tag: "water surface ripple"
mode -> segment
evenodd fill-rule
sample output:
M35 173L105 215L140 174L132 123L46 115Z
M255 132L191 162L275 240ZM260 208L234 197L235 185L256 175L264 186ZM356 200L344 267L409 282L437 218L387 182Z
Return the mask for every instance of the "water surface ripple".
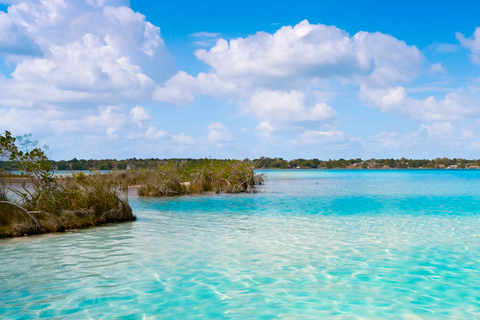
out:
M480 318L480 242L478 238L480 233L480 170L370 171L283 171L267 170L267 185L254 195L218 195L162 199L130 199L139 221L73 232L0 241L0 319L109 319L113 318L144 319L307 319L330 318L347 319L380 318L399 319Z

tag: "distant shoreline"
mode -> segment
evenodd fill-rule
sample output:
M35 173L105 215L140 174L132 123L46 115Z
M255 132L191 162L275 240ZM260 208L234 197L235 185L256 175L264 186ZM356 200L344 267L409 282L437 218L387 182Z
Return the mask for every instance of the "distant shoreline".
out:
M333 170L354 171L391 171L414 170L421 170L448 171L453 170L457 171L464 170L476 170L480 169L480 168L257 168L253 170L271 170L294 171L320 170L325 171ZM29 184L31 180L27 177L16 174L11 174L11 176L5 177L3 179L5 183L10 184ZM57 176L57 180L58 179L62 180L67 178L64 174ZM71 170L72 175L77 172L81 172L86 170ZM116 172L125 171L123 170L119 170ZM129 187L135 187L134 185Z
M287 171L306 170L335 170L356 171L360 171L379 170L383 170L387 171L392 170L437 170L441 171L448 170L476 170L480 169L480 168L257 168L254 170L283 170Z
M261 157L256 159L251 159L247 158L242 161L251 164L254 168L275 169L388 169L461 169L465 168L476 169L480 169L480 159L446 158L424 159L408 159L404 158L396 159L391 158L381 159L372 158L368 159L355 158L347 159L342 158L336 159L321 160L316 158L310 159L299 158L290 160L278 158ZM156 158L144 159L131 158L122 160L110 159L92 160L79 159L51 161L52 168L63 173L83 171L86 173L90 170L103 172L136 169L155 169L160 166L166 165L170 163L175 163L179 165L200 165L207 160L216 160L220 162L227 162L234 159L181 158L161 159ZM19 170L18 166L13 162L0 161L0 170L5 170L10 172Z

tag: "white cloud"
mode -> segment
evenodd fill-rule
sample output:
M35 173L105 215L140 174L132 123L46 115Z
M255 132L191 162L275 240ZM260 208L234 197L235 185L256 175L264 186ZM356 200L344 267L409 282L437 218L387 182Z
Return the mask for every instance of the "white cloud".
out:
M160 34L160 29L145 20L145 16L124 6L116 7L109 6L129 1L55 1L16 1L8 7L8 13L0 12L0 47L6 49L7 59L14 55L23 54L13 60L18 63L10 78L0 78L0 94L3 100L10 99L24 100L29 99L57 102L75 102L82 100L100 104L150 99L155 81L168 78L171 74L172 60L166 49ZM5 46L7 40L13 43Z
M435 122L431 124L428 125L424 124L421 125L420 130L425 130L431 135L443 136L444 135L450 135L453 131L453 127L451 122L446 121L444 122Z
M27 55L37 55L41 54L39 46L31 39L27 35L25 27L21 25L16 24L11 16L7 13L0 11L0 54Z
M235 95L239 93L237 86L233 83L224 81L215 74L207 73L201 73L196 77L189 76L185 71L180 71L161 86L157 86L153 94L153 98L158 101L176 104L185 104L192 103L196 95L226 96Z
M158 130L155 126L151 125L145 134L146 138L152 140L157 140L163 138L167 135L167 132L162 130Z
M122 108L113 106L104 106L93 109L83 110L64 110L51 106L38 106L38 108L32 109L12 109L0 108L0 128L5 128L19 134L35 132L41 136L48 135L59 135L66 134L83 133L94 136L108 135L112 137L114 133L126 127L131 123L129 118Z
M434 63L436 64L431 64L429 68L429 72L432 73L440 73L445 72L445 70L441 63Z
M310 130L304 132L300 135L298 139L291 140L290 143L293 144L309 145L326 144L336 144L345 143L349 140L343 132L338 130L320 131L322 130Z
M420 68L424 60L423 54L414 46L409 46L404 42L397 39L392 36L383 34L379 32L372 33L364 32L359 32L353 38L357 48L357 53L362 59L371 61L372 65L372 72L368 76L369 80L378 85L387 85L400 82L406 82L414 78L419 74ZM360 79L360 83L366 80Z
M442 54L455 52L459 50L459 45L446 43L435 43L431 45L428 48Z
M180 145L191 145L195 143L195 140L191 137L187 135L186 136L183 132L179 134L175 134L171 135L173 142Z
M100 108L100 113L97 115L89 115L85 117L85 122L93 127L101 127L114 128L116 132L116 130L123 125L128 121L128 117L124 114L120 108L112 106L107 106L109 107L104 107Z
M223 39L218 40L217 45L208 51L202 49L195 52L197 58L212 67L216 74L225 79L234 79L238 81L246 81L250 84L269 84L285 80L294 81L302 77L342 75L350 75L354 73L369 73L372 61L364 61L356 54L355 44L345 32L333 26L317 25L312 25L306 20L293 27L289 26L283 27L273 34L261 32L247 38L232 39L228 42Z
M378 87L409 81L418 75L425 57L415 46L411 46L391 36L380 33L360 32L352 36L337 27L318 24L311 24L305 20L294 26L282 27L273 34L260 32L245 38L239 38L230 40L220 39L210 50L200 49L195 51L196 57L211 68L210 72L198 74L195 78L182 70L162 85L156 88L153 96L155 100L176 104L185 104L192 103L197 95L203 95L232 98L244 105L244 112L253 114L259 121L258 129L264 138L269 138L274 131L288 127L304 127L308 130L321 128L312 128L311 123L315 121L333 121L336 117L336 112L321 97L332 97L327 93L331 82L361 84ZM316 93L319 85L324 89L321 94Z
M194 38L195 38L194 44L201 47L209 47L213 46L220 36L220 33L204 32L197 32L190 35Z
M290 91L260 91L251 96L247 110L252 113L261 120L289 122L294 121L321 121L330 120L336 117L336 112L329 106L324 103L317 103L310 107L306 106L307 102L307 97L305 93L298 91L292 90Z
M275 127L270 121L266 120L267 121L263 121L259 122L258 126L257 127L261 132L265 133L269 133L274 132L276 128Z
M457 121L470 116L478 116L480 113L477 102L480 95L480 89L471 87L460 89L447 93L443 99L439 100L432 96L422 99L416 99L407 96L406 89L400 86L383 89L371 89L362 85L359 94L359 98L379 108L382 112L397 111L415 119L427 121L445 121L443 120Z
M458 32L456 33L456 37L457 39L463 47L465 47L471 51L471 55L472 61L476 64L480 64L480 27L477 27L471 37L467 38L462 34Z
M349 81L355 83L369 82L382 85L410 80L417 75L425 57L415 46L411 46L391 36L379 33L360 32L352 37L342 30L335 27L318 24L311 24L305 20L294 26L282 27L273 34L259 32L246 38L239 38L228 41L222 38L218 40L215 46L208 50L200 49L194 52L198 59L211 67L210 73L200 73L196 78L184 72L180 72L154 91L155 100L178 104L192 103L196 95L210 95L218 97L230 97L243 98L251 96L260 91L297 90L307 91L321 79Z
M449 121L443 121L439 122L433 122L428 124L422 123L417 130L409 133L402 134L397 132L381 132L377 135L365 137L361 142L364 149L372 155L376 153L389 154L396 157L409 156L418 158L422 156L430 157L452 155L452 157L459 157L459 150L463 153L472 151L478 147L475 145L476 135L472 129L464 129L456 127Z
M145 108L139 106L133 107L130 112L130 114L134 122L141 128L144 121L150 120L152 119L148 112Z
M98 94L96 93L117 94L133 98L139 94L145 95L153 89L154 82L142 72L139 66L133 65L128 57L115 50L109 43L109 38L102 39L92 34L85 34L81 40L64 46L50 46L49 58L37 59L30 59L20 63L12 74L13 81L18 83L39 84L52 87L60 90ZM44 94L43 99L49 99Z
M10 2L6 12L0 12L0 56L15 68L9 76L0 76L0 127L20 133L32 132L39 137L46 137L60 133L90 137L110 139L125 138L138 138L146 133L139 130L143 122L152 119L145 108L136 106L128 112L127 107L150 101L156 82L161 83L173 74L174 63L161 37L160 29L146 20L145 16L130 9L126 0L48 0L42 1L16 0ZM163 134L161 130L149 134L156 139ZM138 131L132 133L132 127Z
M289 26L283 27L273 34L261 32L247 38L232 39L228 42L223 39L218 40L217 45L208 51L202 49L195 52L197 58L209 65L217 75L224 79L251 85L258 85L270 87L284 87L284 81L295 84L318 77L351 77L355 75L371 75L374 80L383 82L390 81L407 80L415 76L424 58L420 51L415 47L409 46L391 36L378 33L359 32L351 38L346 32L335 27L320 24L314 25L305 20L293 27Z
M232 137L228 132L228 128L224 125L218 122L217 122L210 124L207 128L209 131L209 141L216 143L219 145L226 142L231 141Z
M208 130L212 130L225 131L227 130L227 127L223 125L219 122L217 122L210 124L207 128Z

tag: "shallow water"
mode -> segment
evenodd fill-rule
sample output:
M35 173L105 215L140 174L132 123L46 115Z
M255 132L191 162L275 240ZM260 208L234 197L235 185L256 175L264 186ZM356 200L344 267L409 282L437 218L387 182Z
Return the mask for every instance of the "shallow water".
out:
M222 195L161 199L129 199L138 217L138 222L110 225L98 228L58 234L0 241L0 318L11 319L57 318L62 319L110 319L116 317L131 319L253 319L384 318L395 319L480 318L480 214L480 170L353 171L317 170L267 171L267 183L255 195Z

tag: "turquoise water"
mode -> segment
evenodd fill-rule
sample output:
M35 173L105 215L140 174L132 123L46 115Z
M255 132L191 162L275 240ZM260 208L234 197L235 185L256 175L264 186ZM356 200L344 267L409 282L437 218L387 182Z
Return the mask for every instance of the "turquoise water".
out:
M110 225L98 228L58 234L0 241L0 319L109 319L113 318L136 319L348 319L377 318L400 319L468 319L480 317L480 170L354 171L331 170L277 171L265 171L268 181L255 195L218 195L163 199L129 199L138 217L138 222Z

